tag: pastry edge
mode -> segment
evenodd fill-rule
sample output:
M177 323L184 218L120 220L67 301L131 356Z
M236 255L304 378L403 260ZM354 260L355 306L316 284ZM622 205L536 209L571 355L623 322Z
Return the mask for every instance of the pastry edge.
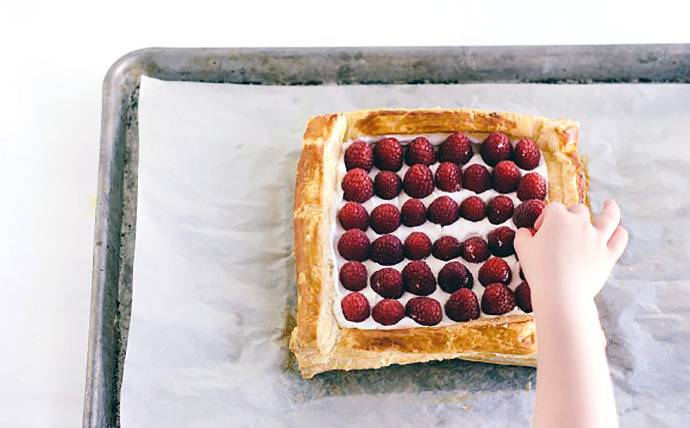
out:
M579 123L564 119L555 120L531 115L466 109L454 110L432 109L405 110L401 109L382 109L330 114L310 118L304 134L302 153L297 167L294 208L295 260L298 294L296 325L292 332L289 345L296 357L303 377L308 378L325 371L378 368L393 364L404 364L456 358L500 364L536 366L536 340L533 316L529 313L481 319L442 327L417 328L393 330L364 330L339 327L332 310L335 294L332 285L337 274L335 263L329 253L329 231L336 191L336 165L344 141L366 135L411 134L438 132L502 132L515 137L527 137L535 141L544 155L549 173L549 202L558 201L567 206L578 203L588 203L586 163L577 153Z

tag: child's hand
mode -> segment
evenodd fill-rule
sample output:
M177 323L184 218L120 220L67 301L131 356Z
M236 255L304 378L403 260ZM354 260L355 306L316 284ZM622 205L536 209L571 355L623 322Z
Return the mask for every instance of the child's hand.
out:
M554 299L591 299L600 291L607 279L614 265L627 246L628 233L620 224L620 209L614 201L608 199L604 204L604 212L594 223L590 223L589 211L585 205L577 205L566 209L561 203L549 203L535 223L536 232L534 236L528 229L519 229L515 237L514 245L526 278L531 288L536 310L538 310L539 302L543 297L554 303Z
M537 389L534 422L534 427L616 427L617 423L615 403L605 352L600 342L601 328L593 297L601 290L609 275L614 264L627 246L628 233L620 224L620 209L614 201L605 201L603 213L594 223L590 223L589 210L582 204L567 209L560 203L549 203L535 223L536 234L527 229L519 229L515 236L514 245L526 278L530 285L537 330L538 352Z

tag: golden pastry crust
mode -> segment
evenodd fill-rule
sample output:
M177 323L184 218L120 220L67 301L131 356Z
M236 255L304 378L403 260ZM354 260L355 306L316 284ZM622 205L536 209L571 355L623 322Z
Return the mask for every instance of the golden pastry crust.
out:
M297 169L294 209L295 255L298 289L297 324L291 335L290 348L295 354L303 377L308 378L325 371L377 368L389 365L455 358L503 364L536 366L536 341L533 315L521 314L486 318L440 327L428 327L388 330L365 330L340 327L333 313L335 291L333 286L337 273L336 263L330 251L329 233L334 216L337 187L336 172L344 142L363 136L464 131L468 133L503 132L514 138L526 137L532 139L542 151L548 170L548 199L568 205L587 202L587 181L584 164L577 152L579 124L570 120L555 120L522 114L476 110L447 110L437 109L401 110L367 110L318 116L310 119L304 135L302 152Z

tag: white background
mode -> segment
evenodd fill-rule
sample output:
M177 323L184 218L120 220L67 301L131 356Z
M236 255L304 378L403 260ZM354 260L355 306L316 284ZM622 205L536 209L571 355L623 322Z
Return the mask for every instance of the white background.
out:
M651 43L690 42L685 10L679 10L681 2L657 1L650 3L582 1L565 6L552 1L525 2L397 1L278 1L222 2L66 1L0 1L0 247L0 427L75 427L81 422L89 312L94 200L97 175L102 79L110 64L126 52L145 47L361 46Z

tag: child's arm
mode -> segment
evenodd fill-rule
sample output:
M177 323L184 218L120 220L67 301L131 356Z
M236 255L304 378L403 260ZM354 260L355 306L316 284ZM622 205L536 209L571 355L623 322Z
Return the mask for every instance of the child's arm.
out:
M526 278L530 286L537 330L538 352L537 387L534 420L534 427L617 427L617 415L605 351L601 339L601 328L596 307L593 300L606 281L614 264L627 246L628 233L620 224L620 209L614 201L606 201L600 218L591 225L588 208L580 204L567 209L559 203L548 204L535 224L537 231L534 235L527 229L519 229L515 238L515 248Z

